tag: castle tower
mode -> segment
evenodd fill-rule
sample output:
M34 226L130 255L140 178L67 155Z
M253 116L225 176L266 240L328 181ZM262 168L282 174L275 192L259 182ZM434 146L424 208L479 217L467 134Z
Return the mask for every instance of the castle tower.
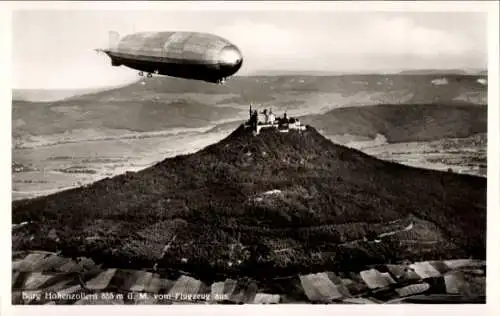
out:
M262 124L266 124L267 122L267 112L268 111L264 110L258 113L258 122Z
M272 109L271 107L269 113L268 117L268 121L270 124L274 124L274 123L276 119L276 118L273 112L272 113Z

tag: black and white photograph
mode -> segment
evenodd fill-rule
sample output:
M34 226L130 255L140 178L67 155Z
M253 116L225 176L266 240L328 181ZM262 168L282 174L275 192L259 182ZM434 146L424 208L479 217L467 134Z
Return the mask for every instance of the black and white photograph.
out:
M20 305L341 304L486 304L487 215L488 149L488 15L487 11L371 10L289 10L286 2L271 9L249 10L213 2L211 9L186 9L170 4L163 9L120 10L118 0L113 9L75 9L68 5L26 8L12 11L11 46L11 233L11 305Z

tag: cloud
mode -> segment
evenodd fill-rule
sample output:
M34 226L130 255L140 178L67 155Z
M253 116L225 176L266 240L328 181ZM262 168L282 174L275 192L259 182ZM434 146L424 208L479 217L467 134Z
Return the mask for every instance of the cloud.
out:
M465 67L470 66L471 61L477 61L484 57L484 47L478 47L474 37L468 37L458 29L452 27L441 28L424 25L407 16L372 16L367 15L354 18L349 22L333 20L316 28L296 23L292 25L278 22L274 24L246 20L234 21L216 29L217 34L224 36L238 45L243 51L246 61L242 69L242 73L256 69L282 69L343 70L364 68L375 69L410 67L417 65L432 68L436 66L451 67Z
M224 37L240 45L248 51L261 51L267 55L279 55L290 54L290 48L296 48L298 38L294 32L284 28L280 28L279 26L266 23L254 23L256 22L246 21L238 21L232 24L226 25L215 29L214 33Z
M458 55L465 54L474 49L473 43L460 34L418 25L410 18L397 17L393 18L367 18L362 24L337 26L333 24L331 29L319 29L311 30L307 28L288 28L266 23L259 23L248 21L237 21L218 28L214 31L238 44L244 52L252 56L260 54L261 58L287 58L291 56L295 59L302 59L328 55L395 55L412 55L424 58L446 55Z
M444 55L458 55L466 53L471 49L471 43L459 33L455 33L451 32L418 25L410 18L397 17L388 19L375 18L368 20L361 36L356 37L359 51L367 53L372 53L394 55L408 54L424 57Z
M58 62L52 62L40 63L36 61L20 66L14 66L13 80L15 88L32 89L44 88L45 89L74 89L98 87L113 86L132 82L138 79L137 72L123 67L111 67L108 56L100 55L88 49L87 56L76 56L71 59L67 58L63 58Z
M261 22L255 22L248 20L240 20L214 29L214 33L227 39L239 47L244 57L245 61L239 74L243 74L255 70L292 68L304 63L309 64L317 56L321 55L321 50L317 48L318 41L308 37L306 31L292 29L276 24Z

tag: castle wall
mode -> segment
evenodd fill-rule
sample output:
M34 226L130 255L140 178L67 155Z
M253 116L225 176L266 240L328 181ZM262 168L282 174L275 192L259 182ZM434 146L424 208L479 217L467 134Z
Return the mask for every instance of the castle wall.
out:
M300 121L297 121L293 123L290 123L288 127L289 127L289 129L297 130L301 130L301 131L306 129L305 126L300 124Z

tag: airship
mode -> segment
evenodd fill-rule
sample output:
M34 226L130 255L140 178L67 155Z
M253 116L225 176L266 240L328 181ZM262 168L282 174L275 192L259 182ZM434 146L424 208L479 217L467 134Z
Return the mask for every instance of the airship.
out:
M154 75L159 75L204 81L212 83L223 84L227 78L233 75L241 68L243 61L242 53L234 44L223 38L213 34L197 32L142 32L130 34L121 38L119 33L113 31L109 32L109 48L96 50L104 53L111 58L111 65L116 67L123 66L139 71L139 76L150 78Z

